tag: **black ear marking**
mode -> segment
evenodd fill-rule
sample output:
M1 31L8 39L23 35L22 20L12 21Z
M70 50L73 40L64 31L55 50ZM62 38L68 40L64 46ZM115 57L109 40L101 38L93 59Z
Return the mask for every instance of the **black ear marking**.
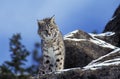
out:
M50 22L53 23L54 23L55 17L54 16L56 15L54 15L50 18Z
M55 16L54 14L51 18L51 19L55 17Z

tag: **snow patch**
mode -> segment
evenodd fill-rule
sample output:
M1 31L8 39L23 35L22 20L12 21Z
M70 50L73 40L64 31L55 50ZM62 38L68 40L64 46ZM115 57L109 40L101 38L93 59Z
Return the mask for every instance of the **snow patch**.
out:
M120 52L120 48L116 49L108 54L105 55L100 57L100 58L97 59L92 61L92 62L87 65L91 65L96 62L106 57L112 55L110 54L118 53L119 52L120 54L119 50Z
M98 64L95 64L84 67L85 70L89 69L94 70L101 68L104 66L117 65L119 65L120 63L120 58L119 61L108 63L103 62Z
M93 38L89 40L91 40L91 42L95 43L100 46L113 49L116 49L117 47L110 44L104 41L94 37L97 36L111 36L115 34L114 32L108 32L100 34L95 34L89 33L89 35Z
M64 38L68 38L74 36L72 35L76 33L80 31L78 30L74 30L76 31L73 31L65 35L64 34Z
M94 39L90 39L90 41L100 46L113 49L116 49L117 47L110 44L106 42L96 38L92 38Z
M116 17L115 15L114 17L110 19L110 21L114 20Z
M100 46L113 49L114 49L118 48L104 41L94 37L97 36L111 36L115 34L114 32L107 32L105 33L99 34L95 34L89 33L89 34L92 38L89 40L88 41L92 42ZM68 40L77 41L87 41L87 39L82 39L70 38L71 37L76 33L80 31L79 30L75 30L75 31L69 33L64 36L64 40Z
M64 38L64 40L67 40L76 41L80 42L78 41L86 41L88 39L82 39L70 38Z
M54 73L58 73L58 74L62 72L66 72L71 70L80 69L82 68L79 67L75 67L77 68L72 68L60 70Z
M101 57L97 59L92 61L91 63L84 67L83 67L86 71L88 69L95 70L104 66L117 65L119 65L120 63L120 58L116 58L104 61L105 62L99 62L99 60L100 60L110 55L110 54L119 53L120 53L119 50L120 52L120 48L116 49L110 53Z
M115 32L106 32L104 33L99 34L95 34L89 33L89 35L91 35L92 37L99 36L111 36L115 34Z

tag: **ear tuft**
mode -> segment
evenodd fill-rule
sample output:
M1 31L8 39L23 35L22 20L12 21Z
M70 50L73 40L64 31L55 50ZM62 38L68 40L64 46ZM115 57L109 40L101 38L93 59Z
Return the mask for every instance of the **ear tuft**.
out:
M53 23L55 19L55 15L52 16L50 21Z

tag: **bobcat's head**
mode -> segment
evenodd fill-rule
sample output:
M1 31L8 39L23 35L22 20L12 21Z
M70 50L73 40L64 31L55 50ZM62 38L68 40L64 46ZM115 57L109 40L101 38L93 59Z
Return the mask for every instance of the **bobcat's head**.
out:
M56 37L58 36L56 35L58 31L58 28L56 24L55 25L54 17L50 17L52 18L46 18L42 20L38 21L38 33L41 37L43 40L51 40Z

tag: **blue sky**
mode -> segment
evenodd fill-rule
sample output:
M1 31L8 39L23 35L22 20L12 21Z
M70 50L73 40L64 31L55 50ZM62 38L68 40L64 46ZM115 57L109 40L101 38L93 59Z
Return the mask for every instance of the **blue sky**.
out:
M63 34L65 34L74 30L79 29L80 29L87 32L91 32L94 30L98 30L98 32L102 32L103 29L106 24L110 19L112 17L113 13L117 7L120 3L120 0L0 0L0 64L4 62L6 60L10 60L9 43L9 38L15 33L21 33L22 37L23 37L22 41L25 46L30 50L32 50L34 42L39 41L40 43L40 39L37 33L37 19L41 19L46 17L50 17L54 15L55 15L57 25L58 25Z

